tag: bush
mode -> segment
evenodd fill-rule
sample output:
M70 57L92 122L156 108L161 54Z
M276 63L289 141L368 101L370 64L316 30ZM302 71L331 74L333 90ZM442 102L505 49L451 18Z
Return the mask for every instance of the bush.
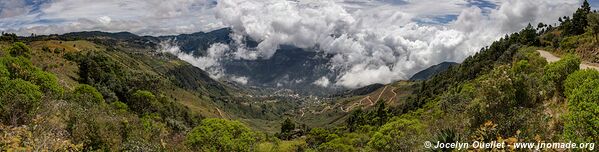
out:
M407 119L399 118L384 125L375 133L368 144L372 148L379 151L408 151L417 149L421 149L422 144L418 138L425 133L424 125L418 120L414 119Z
M40 101L42 94L40 91L39 87L29 82L19 79L9 80L5 78L0 78L0 114L3 122L9 123L13 125L17 125L26 123L32 115L33 111L40 105Z
M31 56L31 50L28 46L21 42L15 42L12 47L8 50L11 55L11 56L15 57L22 56L26 58L30 58Z
M599 140L599 79L597 79L597 71L593 72L585 69L584 71L576 73L569 77L566 81L568 94L567 93L568 105L568 109L569 113L566 115L567 120L564 126L564 134L567 139L577 142L593 142ZM577 84L577 86L572 86Z
M316 148L321 144L327 142L327 137L329 136L329 132L325 129L319 128L314 128L310 130L307 135L306 142L310 148Z
M187 135L186 143L194 150L199 151L251 151L255 145L256 139L253 132L247 127L241 123L237 121L232 121L221 119L209 118L211 119L205 119Z
M102 95L93 87L89 85L84 84L80 84L82 85L77 86L74 91L72 95L72 101L82 102L85 103L102 104L105 102Z
M161 105L154 94L150 92L141 90L138 90L131 95L128 106L131 107L132 110L141 114L151 113L160 111L161 107Z
M545 70L543 78L548 81L553 82L557 89L556 91L559 93L562 92L563 88L562 84L564 80L568 77L568 75L578 70L581 62L579 58L573 55L566 55L560 60L556 62L546 65L544 69Z
M352 141L347 138L337 138L322 144L318 147L318 151L325 152L352 152L357 150L351 145Z
M32 82L40 86L41 91L45 93L49 93L57 96L61 96L64 92L63 88L59 86L58 81L56 76L50 73L46 72L44 72L39 69L32 73Z
M563 84L564 88L564 95L568 96L573 93L573 91L587 82L597 80L599 79L599 72L595 70L590 69L586 69L584 70L580 70L573 73L569 75Z

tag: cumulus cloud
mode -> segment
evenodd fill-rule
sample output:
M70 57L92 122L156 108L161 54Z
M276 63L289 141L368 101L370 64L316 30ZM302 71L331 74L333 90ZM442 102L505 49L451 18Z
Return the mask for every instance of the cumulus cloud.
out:
M240 84L246 85L248 83L248 79L247 77L239 76L231 76L230 80L231 80Z
M321 78L317 80L314 82L312 83L315 85L317 85L321 87L328 87L330 83L329 79L325 77L321 77Z
M250 53L244 48L239 49L238 53L241 58L250 59L270 58L277 50L280 45L293 45L304 48L311 48L332 55L331 70L341 72L333 84L353 88L375 83L387 83L401 79L405 79L422 69L444 61L461 61L484 46L508 33L515 32L530 23L534 24L538 22L553 23L560 16L571 14L580 3L579 1L561 1L545 0L531 1L511 0L495 2L496 6L482 7L467 5L469 1L449 0L444 3L425 1L403 1L403 5L388 5L383 1L370 2L364 1L304 0L293 1L273 0L256 1L252 0L220 0L215 10L216 15L226 26L230 26L237 35L246 35L259 42L258 47ZM456 15L456 20L440 25L419 24L422 17ZM437 6L449 9L445 12Z
M196 67L197 67L208 72L212 78L218 79L224 76L224 71L221 66L220 61L226 54L227 50L229 50L229 46L221 43L216 43L211 45L207 52L206 56L197 57L189 53L184 52L180 50L179 46L173 44L175 40L165 41L161 42L160 46L161 46L159 51L172 54L176 56L180 59L189 63ZM232 77L232 80L246 85L248 79L241 77Z
M214 0L171 0L167 1L161 0L104 0L100 1L94 0L36 0L35 3L28 4L22 0L2 0L0 3L0 30L12 32L15 32L21 35L26 35L31 33L44 34L59 34L69 32L95 30L114 32L123 31L128 31L142 35L161 35L187 33L202 31L207 31L224 27L213 17L212 9L216 3Z

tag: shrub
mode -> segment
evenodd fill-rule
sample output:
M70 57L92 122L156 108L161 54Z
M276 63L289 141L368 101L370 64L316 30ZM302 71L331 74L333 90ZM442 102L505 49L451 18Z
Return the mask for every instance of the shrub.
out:
M568 78L567 82L568 86L568 92L567 96L568 102L568 110L569 112L566 117L567 120L564 126L564 134L567 139L578 142L593 142L599 140L599 79L596 78L597 72L586 71L577 73ZM570 88L575 84L581 84L574 88ZM586 80L582 80L585 76ZM578 80L578 83L573 82Z
M0 78L0 111L2 122L7 122L13 125L23 124L27 122L31 116L34 110L40 105L40 101L42 94L40 91L39 87L29 82L19 79L9 80L5 78L4 79Z
M82 102L85 103L102 104L105 102L102 95L93 87L89 85L84 84L80 84L82 85L77 86L72 95L72 101Z
M58 81L55 75L52 74L47 72L44 72L39 69L32 73L32 82L40 86L41 91L45 93L50 93L54 95L61 96L64 92L63 88L59 86Z
M138 90L133 93L130 98L128 106L134 111L139 113L140 114L157 112L161 110L161 105L154 94L150 92L141 90Z
M31 56L31 50L28 46L21 42L15 42L12 47L8 50L11 55L11 56L15 57L22 56L26 58L30 58Z
M564 95L569 96L573 91L587 82L599 79L599 72L595 70L589 69L585 69L587 70L580 70L573 73L569 75L563 84L564 88Z
M553 82L553 84L558 88L557 93L562 92L563 88L562 83L567 77L570 74L578 70L581 62L579 58L573 55L566 55L560 60L556 62L546 65L544 69L545 71L544 76L543 78L548 81Z
M423 144L418 141L421 141L417 138L425 133L424 125L418 120L414 119L407 119L399 118L384 125L375 133L368 144L371 147L376 150L383 151L408 151L417 149Z
M186 143L194 150L201 151L251 151L256 143L256 139L253 132L247 127L241 123L237 121L232 121L221 119L209 118L211 119L205 119L187 135Z

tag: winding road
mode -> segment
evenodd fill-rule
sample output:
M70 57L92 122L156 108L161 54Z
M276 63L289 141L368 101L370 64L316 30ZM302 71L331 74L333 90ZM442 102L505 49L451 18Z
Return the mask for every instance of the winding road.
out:
M560 58L554 55L549 52L542 50L537 50L537 52L539 52L541 57L545 58L548 62L555 62L560 60ZM588 68L594 69L599 71L599 65L591 63L584 61L583 61L580 66L580 69L590 69Z

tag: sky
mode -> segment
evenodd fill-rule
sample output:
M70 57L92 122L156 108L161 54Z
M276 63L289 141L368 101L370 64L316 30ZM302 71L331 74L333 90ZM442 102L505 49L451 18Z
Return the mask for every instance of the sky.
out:
M167 0L1 0L0 5L0 31L14 32L20 35L39 34L59 34L78 31L103 31L114 32L127 31L141 35L170 35L203 31L209 31L229 26L234 32L235 43L242 43L245 35L260 42L257 48L244 48L245 45L234 45L216 44L209 51L210 56L200 57L189 56L169 47L168 52L177 54L185 60L203 69L219 69L219 61L225 58L255 60L270 58L277 50L280 45L293 45L304 48L318 48L312 50L332 55L329 68L340 73L336 78L323 78L313 83L324 87L332 85L354 88L376 83L386 83L408 78L413 74L432 65L445 61L459 62L506 34L518 31L530 23L534 25L540 22L554 24L560 16L571 15L581 4L583 0ZM594 8L599 7L599 0L590 0Z

